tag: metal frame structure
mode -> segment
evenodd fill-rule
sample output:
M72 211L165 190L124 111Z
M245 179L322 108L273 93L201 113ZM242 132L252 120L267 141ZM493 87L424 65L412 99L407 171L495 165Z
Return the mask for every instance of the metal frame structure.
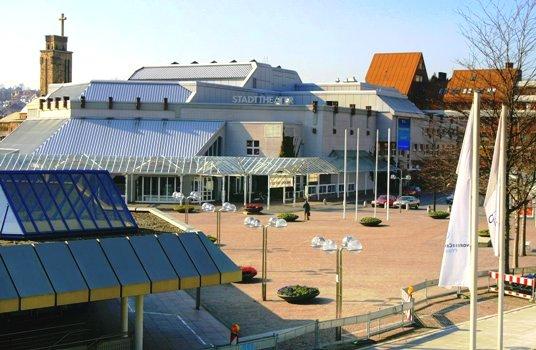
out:
M159 156L153 157L112 156L66 155L20 154L12 153L0 155L0 170L105 170L114 174L129 174L142 175L146 174L161 175L191 175L224 176L269 175L304 175L316 173L321 174L338 174L338 169L326 160L317 157L295 158L243 157L216 156L199 156L188 158Z
M6 206L0 214L2 219L0 227L0 238L25 239L38 237L69 236L87 234L119 232L128 234L136 232L138 228L136 223L121 197L108 172L104 171L41 170L37 171L18 170L14 171L0 171L1 204Z

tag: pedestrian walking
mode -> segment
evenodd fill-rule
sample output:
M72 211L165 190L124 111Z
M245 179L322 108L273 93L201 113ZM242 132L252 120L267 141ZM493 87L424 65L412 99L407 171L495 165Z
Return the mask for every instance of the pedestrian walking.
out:
M304 221L306 221L310 220L310 212L311 208L307 198L306 197L304 204L303 203L304 215Z

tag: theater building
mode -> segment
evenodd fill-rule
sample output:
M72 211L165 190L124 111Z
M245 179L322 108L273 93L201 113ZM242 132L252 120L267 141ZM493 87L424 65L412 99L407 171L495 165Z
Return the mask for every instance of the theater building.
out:
M426 144L422 129L428 118L406 96L394 89L353 81L330 83L304 83L296 71L253 61L247 62L174 64L166 66L143 67L135 71L128 80L94 80L87 83L50 84L46 95L33 107L28 108L26 121L0 143L0 169L94 169L111 171L128 202L172 203L172 192L196 190L202 192L204 201L230 200L247 202L258 193L289 201L308 194L314 198L339 195L343 192L342 166L341 159L346 129L349 149L349 191L355 191L355 160L358 153L360 165L359 191L370 191L374 186L372 173L376 134L378 129L381 155L387 151L387 130L391 128L391 147L399 167L412 169L412 161L421 150L412 148L412 144ZM355 151L358 130L360 137L359 153ZM382 160L379 170L386 172L386 166Z

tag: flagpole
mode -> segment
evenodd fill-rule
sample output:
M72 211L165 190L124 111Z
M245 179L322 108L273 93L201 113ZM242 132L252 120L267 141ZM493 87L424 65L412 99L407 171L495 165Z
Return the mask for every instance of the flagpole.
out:
M470 350L476 349L477 307L477 275L478 253L478 218L479 196L479 166L480 130L480 93L475 91L473 101L474 108L472 138L471 189L471 205L470 228L470 237L471 257L470 255L471 269L470 308Z
M498 296L498 324L497 345L497 349L502 350L503 348L503 330L504 308L504 284L505 262L505 235L506 213L506 198L507 194L506 187L506 124L507 107L503 104L502 106L499 129L501 131L500 140L499 167L499 196L498 239L499 263Z
M358 208L359 202L358 198L359 184L359 152L360 134L360 130L361 129L357 128L356 151L356 165L355 186L355 192L356 190L355 197L355 221L359 220L358 219Z
M374 216L376 219L377 215L377 205L378 207L377 201L378 197L377 194L377 190L378 184L377 186L378 180L378 158L379 152L378 154L379 135L379 131L377 128L376 132L375 161L374 185L374 202L375 200L374 209Z
M391 149L390 145L391 135L391 130L392 129L388 128L387 145L387 172L386 170L387 178L387 191L386 212L386 220L389 221L390 219L390 157Z
M343 219L346 219L346 207L347 187L347 137L348 131L346 128L344 131L344 164L343 173L344 177L343 184Z

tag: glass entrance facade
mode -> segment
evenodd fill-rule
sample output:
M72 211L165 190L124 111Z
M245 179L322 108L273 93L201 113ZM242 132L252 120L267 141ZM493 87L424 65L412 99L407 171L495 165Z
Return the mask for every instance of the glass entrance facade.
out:
M176 202L172 196L173 192L177 192L181 190L180 181L180 177L166 176L141 176L136 179L136 196L135 200L138 202L143 202L152 203L156 202L165 203L171 203Z

